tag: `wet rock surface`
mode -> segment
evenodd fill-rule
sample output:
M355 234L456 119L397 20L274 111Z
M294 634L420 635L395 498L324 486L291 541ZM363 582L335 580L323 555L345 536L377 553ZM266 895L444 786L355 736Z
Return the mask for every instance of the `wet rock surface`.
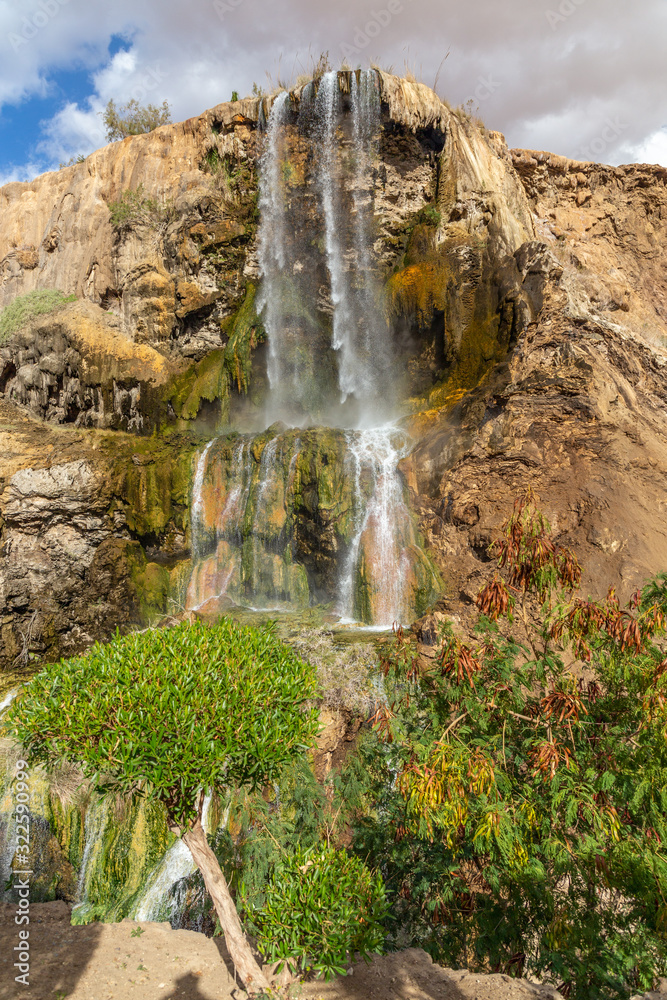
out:
M375 258L395 336L405 349L406 424L418 445L400 465L430 551L445 582L450 609L468 608L488 566L486 549L520 490L532 485L561 539L576 548L585 569L583 588L598 596L612 583L623 596L667 563L667 539L663 523L667 459L667 305L664 262L666 203L664 167L583 165L548 153L507 149L503 138L450 111L427 88L383 74L380 160L373 178L377 227ZM254 302L257 273L256 213L259 101L220 105L197 118L101 149L81 164L0 190L0 304L35 288L56 287L85 299L25 326L0 347L0 505L3 665L77 648L121 624L164 613L168 593L183 593L191 542L188 521L195 438L147 438L164 427L210 437L227 418L261 410L266 358ZM296 547L316 586L330 582L346 507L330 518L305 477ZM312 225L307 194L313 183L307 148L295 127L300 97L297 92L292 115L290 191L303 190L304 225ZM157 208L144 205L128 226L112 227L109 207L120 200L130 175ZM322 261L294 258L294 265L313 269L313 314L324 337L333 306L322 285Z
M169 559L172 552L182 559L182 518L186 506L179 508L178 463L174 463L170 447L158 447L133 435L46 424L0 401L0 453L3 457L0 478L0 663L5 670L26 668L40 660L78 652L99 638L109 638L118 626L141 622L144 583L152 565L145 554L152 541ZM189 470L190 457L186 447L182 457Z

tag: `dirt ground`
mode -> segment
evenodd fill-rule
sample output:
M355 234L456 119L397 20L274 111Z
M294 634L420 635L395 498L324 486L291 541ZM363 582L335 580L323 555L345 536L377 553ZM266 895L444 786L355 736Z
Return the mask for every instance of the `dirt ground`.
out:
M30 986L14 982L14 948L18 943L18 928L14 923L15 905L0 903L0 1000L204 1000L241 1000L245 995L228 971L220 939L210 939L194 931L172 930L168 924L127 922L70 926L70 909L65 903L33 904L30 909ZM500 975L482 976L440 968L422 951L413 949L373 959L373 963L356 965L349 976L326 983L315 981L290 987L289 1000L475 1000L560 1000L557 991Z

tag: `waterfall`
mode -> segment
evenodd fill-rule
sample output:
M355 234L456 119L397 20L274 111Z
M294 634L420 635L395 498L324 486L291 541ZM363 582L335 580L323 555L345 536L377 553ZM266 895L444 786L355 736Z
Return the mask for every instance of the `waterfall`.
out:
M352 74L351 87L352 128L350 143L354 167L351 182L352 206L346 205L339 128L341 101L337 72L324 74L320 84L316 104L320 149L318 179L325 230L326 263L330 278L333 313L332 345L338 356L338 379L342 403L353 396L358 406L358 421L368 426L377 420L379 402L386 418L387 392L391 398L390 352L389 332L380 307L372 261L373 167L379 125L380 103L376 74L371 71Z
M202 555L200 547L201 530L204 501L203 500L203 485L207 456L214 441L209 441L199 456L197 462L193 485L193 500L191 510L191 525L193 552L194 557Z
M355 534L341 575L340 588L340 606L344 620L352 621L361 617L382 629L406 621L410 611L406 599L406 577L410 570L410 560L406 549L412 542L413 531L410 514L405 501L403 484L397 468L399 461L410 452L410 438L390 425L374 429L349 432L348 439L349 454L354 468L355 492L357 503ZM369 577L381 585L374 589L369 588ZM368 496L364 496L364 482L369 483Z
M86 903L97 856L102 847L102 835L105 827L110 806L108 798L94 800L89 804L85 814L84 837L84 850L77 883L77 895L78 905Z
M351 288L347 273L343 247L344 231L344 220L341 208L341 194L338 173L338 160L339 146L337 134L337 125L339 116L340 96L337 72L328 72L321 79L316 101L316 112L319 122L320 157L319 184L325 230L326 261L330 279L332 303L334 308L333 319L332 346L339 354L339 386L343 403L357 388L357 373L359 365L355 350L357 321L351 298Z
M362 406L362 421L371 427L378 423L378 403L380 411L388 416L395 400L391 343L388 327L382 312L380 290L374 274L372 254L373 230L373 178L374 162L378 152L378 129L380 117L380 100L378 80L375 72L367 71L352 75L351 90L355 168L353 195L354 211L353 218L356 255L356 276L362 280L358 293L360 315L358 324L359 342L356 352L358 366L356 370L356 393L366 401Z
M271 391L268 406L268 422L281 415L289 401L300 403L302 396L299 366L298 348L288 322L285 281L287 270L286 253L288 229L288 210L284 177L284 139L283 130L289 116L290 102L288 92L282 91L273 102L266 125L266 146L260 161L259 204L262 223L258 235L258 260L262 281L259 302L268 341L268 355L267 372Z
M239 435L235 442L218 438L204 457L204 473L198 478L203 452L196 461L191 506L199 510L200 516L192 519L193 529L199 535L192 551L204 553L195 563L186 594L186 608L198 611L210 602L224 597L249 606L277 607L285 604L306 605L309 598L306 571L292 560L294 537L288 525L288 509L294 500L299 440L298 431L272 428L260 435ZM207 494L202 494L202 485L205 480L214 484Z
M143 892L133 911L132 916L136 921L153 921L168 920L173 924L176 920L179 912L182 908L182 902L177 891L178 885L197 870L189 849L182 839L178 838L149 875ZM202 824L206 833L212 832L209 828L209 816L212 796L207 795L204 800L202 811ZM227 822L224 816L223 823Z
M398 463L410 449L409 439L391 424L396 416L396 365L373 245L375 172L381 128L379 79L374 70L349 74L349 93L342 93L337 72L329 72L303 90L297 118L289 94L278 94L266 119L265 146L260 161L258 260L261 280L258 300L267 336L269 395L264 416L269 430L210 441L196 459L191 504L193 566L185 606L195 610L223 597L254 608L304 607L316 600L337 599L342 617L379 627L406 621L424 606L438 586L414 528Z

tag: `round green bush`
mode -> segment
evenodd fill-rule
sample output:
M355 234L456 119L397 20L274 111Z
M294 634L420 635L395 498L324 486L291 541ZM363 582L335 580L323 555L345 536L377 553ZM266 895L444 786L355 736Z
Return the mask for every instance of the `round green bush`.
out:
M316 694L315 669L277 639L273 627L243 627L225 619L212 627L199 623L130 634L106 644L96 644L85 655L45 666L26 686L3 719L3 729L20 742L30 763L50 765L71 761L96 780L101 790L131 795L136 792L163 803L172 822L187 827L196 816L199 792L245 785L253 786L277 779L284 765L309 746L317 726L317 710L307 704Z
M361 860L345 851L323 847L310 851L297 850L293 855L286 856L276 868L266 888L264 905L248 914L259 932L258 946L268 962L291 960L290 964L303 971L313 970L327 977L344 974L347 963L356 955L365 958L381 950L384 939L383 923L388 911L383 881L379 874L373 874Z

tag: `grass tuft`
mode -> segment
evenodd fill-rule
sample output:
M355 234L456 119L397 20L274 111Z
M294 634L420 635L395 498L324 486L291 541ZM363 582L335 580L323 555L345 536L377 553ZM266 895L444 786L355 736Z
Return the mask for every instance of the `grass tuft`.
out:
M63 292L53 289L43 289L29 292L16 298L0 312L0 345L6 343L12 335L20 330L36 316L48 314L66 303L76 301L76 295L66 296Z

